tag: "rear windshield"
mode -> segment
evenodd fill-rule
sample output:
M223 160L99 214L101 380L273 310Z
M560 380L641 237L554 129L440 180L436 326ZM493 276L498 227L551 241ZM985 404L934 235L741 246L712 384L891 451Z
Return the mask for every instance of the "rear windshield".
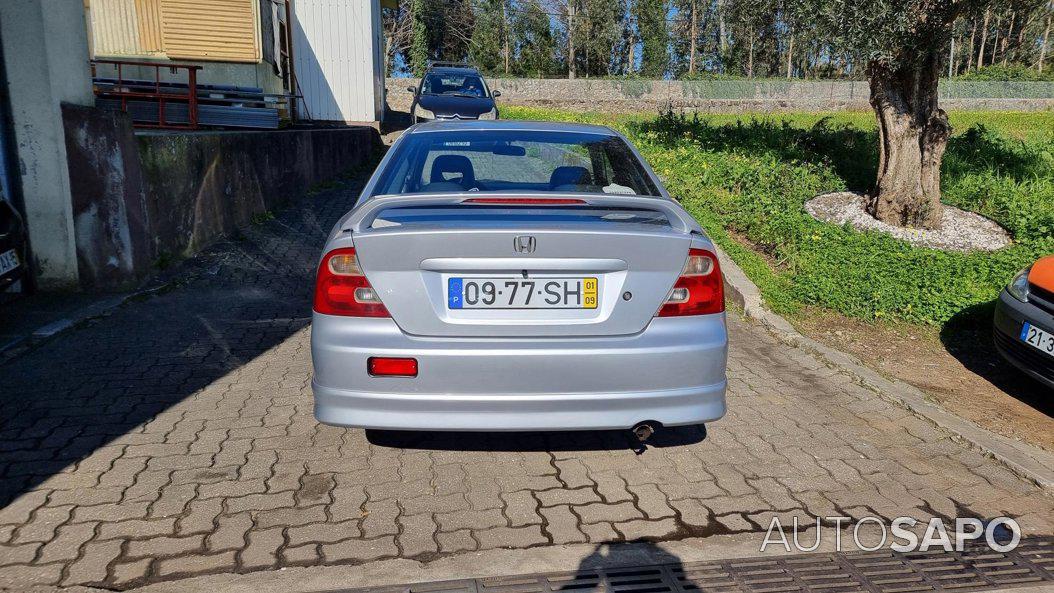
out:
M422 83L422 93L428 95L443 95L464 96L478 98L483 98L487 96L486 86L480 76L472 74L442 73L432 73L426 75Z
M402 142L382 173L370 196L411 193L510 192L600 193L657 197L661 194L627 144L619 136L591 133L508 130L458 130L447 132L431 132L411 134Z

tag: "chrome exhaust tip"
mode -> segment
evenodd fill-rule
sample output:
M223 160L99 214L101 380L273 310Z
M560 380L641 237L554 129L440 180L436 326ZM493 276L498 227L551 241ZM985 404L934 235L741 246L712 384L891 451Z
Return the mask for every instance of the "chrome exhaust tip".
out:
M652 437L660 425L651 421L644 421L638 423L632 427L631 431L635 435L639 442L644 443L651 437Z

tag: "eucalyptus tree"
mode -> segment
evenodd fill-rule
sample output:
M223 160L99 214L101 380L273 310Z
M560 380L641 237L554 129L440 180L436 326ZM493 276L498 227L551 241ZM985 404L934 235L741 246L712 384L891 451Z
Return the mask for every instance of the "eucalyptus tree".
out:
M640 71L641 75L651 77L662 77L667 73L670 63L670 40L668 24L669 4L668 0L635 0L631 6L631 15L636 25L637 35L641 44L641 56Z
M473 13L474 24L471 35L468 54L469 62L481 70L491 74L502 72L508 73L509 60L507 54L509 46L509 35L507 19L507 0L477 0Z
M556 55L558 42L553 33L546 7L541 4L539 0L520 0L510 11L510 25L511 51L513 55L512 70L515 74L523 76L542 76L555 73L557 69Z

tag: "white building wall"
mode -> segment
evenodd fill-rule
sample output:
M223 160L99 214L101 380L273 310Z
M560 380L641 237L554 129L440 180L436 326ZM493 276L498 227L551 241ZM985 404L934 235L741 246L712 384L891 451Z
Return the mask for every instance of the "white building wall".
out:
M294 72L303 98L298 104L298 118L321 121L374 122L382 120L384 107L383 36L379 0L293 0Z

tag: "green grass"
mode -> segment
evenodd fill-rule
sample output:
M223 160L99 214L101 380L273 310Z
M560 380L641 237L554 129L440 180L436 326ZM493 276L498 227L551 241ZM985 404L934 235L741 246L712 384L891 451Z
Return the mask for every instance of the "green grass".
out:
M983 310L1015 272L1043 254L1054 253L1054 113L961 112L950 115L955 132L945 156L942 177L945 202L989 216L1009 230L1015 242L996 253L953 253L920 248L878 233L868 233L812 220L802 205L816 194L847 189L866 190L873 182L877 165L877 139L873 117L870 113L678 116L575 114L535 108L506 107L502 115L513 118L604 123L628 134L672 192L758 285L769 304L780 313L794 313L806 305L819 306L862 320L890 319L937 325Z

